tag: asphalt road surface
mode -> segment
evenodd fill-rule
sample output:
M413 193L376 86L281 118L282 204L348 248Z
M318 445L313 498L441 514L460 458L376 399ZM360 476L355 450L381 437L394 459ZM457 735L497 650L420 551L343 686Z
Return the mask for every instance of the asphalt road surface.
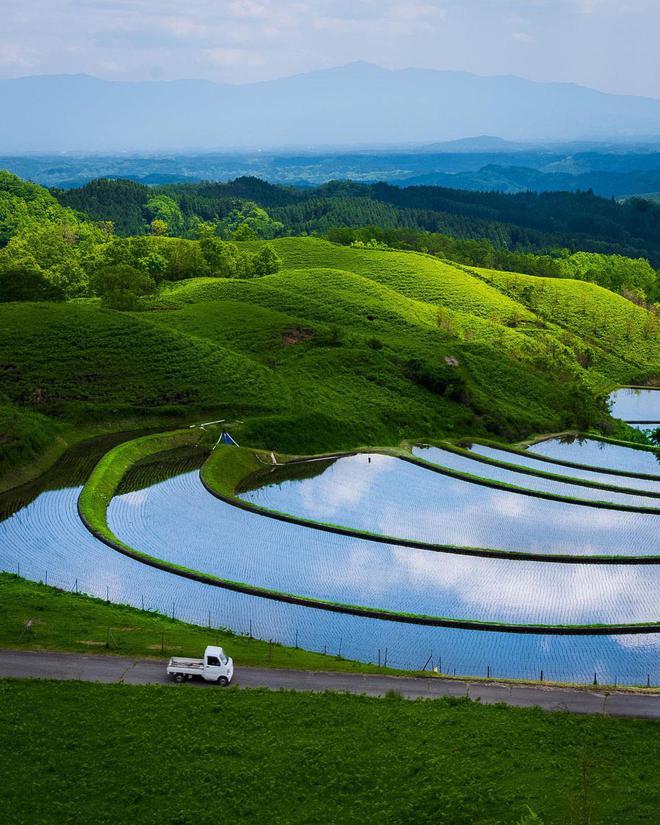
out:
M409 699L463 696L489 704L500 702L519 707L538 706L544 710L654 719L660 719L660 695L591 689L584 690L546 686L520 685L492 682L474 682L434 677L405 677L381 675L307 671L246 667L236 667L233 682L240 687L295 690L320 692L327 691L346 692L379 697L392 690ZM121 657L35 651L0 650L0 678L32 678L130 684L174 684L167 675L165 661ZM222 689L200 680L188 684L217 690Z

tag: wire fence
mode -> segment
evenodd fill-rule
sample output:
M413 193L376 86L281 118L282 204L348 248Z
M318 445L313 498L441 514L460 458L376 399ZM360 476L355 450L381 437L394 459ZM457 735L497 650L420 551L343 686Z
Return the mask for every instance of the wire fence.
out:
M448 676L531 680L535 681L652 687L660 685L660 639L629 639L606 656L614 637L538 637L530 639L531 634L509 634L404 625L373 619L345 616L223 591L166 574L175 584L166 592L157 587L131 588L124 582L82 579L46 569L39 571L17 562L13 570L6 571L69 592L91 596L109 603L126 605L206 629L212 634L224 632L323 654L327 656L358 660L383 668L431 672ZM122 634L109 626L102 640L93 640L91 644L121 650ZM149 648L155 653L165 654L170 646L162 632ZM19 640L34 630L24 624L16 630Z

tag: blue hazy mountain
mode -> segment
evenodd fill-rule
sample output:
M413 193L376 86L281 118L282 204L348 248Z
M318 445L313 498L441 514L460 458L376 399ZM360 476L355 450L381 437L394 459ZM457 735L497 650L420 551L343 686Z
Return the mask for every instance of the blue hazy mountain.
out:
M627 139L660 136L660 99L607 94L573 84L535 82L511 76L485 77L460 72L419 69L387 70L363 62L259 83L231 85L198 80L131 82L101 80L87 75L38 76L0 81L0 152L125 151L209 150L242 147L284 147L369 145L456 141L471 135L498 135L488 139L491 152L495 141Z

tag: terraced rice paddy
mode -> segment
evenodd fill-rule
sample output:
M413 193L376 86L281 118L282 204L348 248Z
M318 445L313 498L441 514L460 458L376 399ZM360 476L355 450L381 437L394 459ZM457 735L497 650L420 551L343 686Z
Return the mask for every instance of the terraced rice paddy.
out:
M634 449L589 438L564 437L550 439L533 444L529 449L530 454L535 454L555 460L573 462L597 468L611 469L653 476L660 479L660 461L657 453Z
M608 471L596 469L590 470L579 467L567 466L548 459L544 460L534 453L528 451L527 453L515 452L489 445L477 443L469 445L469 450L475 454L514 466L527 468L539 473L550 473L554 475L568 476L574 479L611 486L653 492L656 496L660 496L660 480L617 474L612 468Z
M626 387L618 390L611 394L610 399L612 403L612 415L625 421L632 422L656 423L660 424L660 389L642 389Z
M604 509L565 503L492 488L428 470L388 456L361 454L339 459L317 477L298 481L282 481L245 494L243 498L264 507L302 517L395 537L443 544L545 554L598 555L660 555L657 527L659 517L651 514ZM490 476L490 468L475 461L473 471ZM455 458L450 452L435 450L442 455L437 462ZM656 500L639 498L647 505Z
M415 455L441 467L473 476L483 477L491 481L561 497L594 502L605 502L615 507L660 508L660 501L648 495L626 493L555 480L518 471L514 468L496 466L480 462L472 457L436 447L417 447L412 450ZM564 469L564 474L568 476L569 470Z
M594 494L614 506L654 506L658 498L595 488L492 466L437 448L415 451L434 463L503 483L525 486L528 494L495 488L379 454L354 456L266 474L241 495L247 501L301 517L407 539L458 546L450 552L338 534L273 518L223 502L204 488L198 474L203 454L183 450L137 466L126 478L108 510L108 525L120 539L144 553L222 578L317 600L454 620L522 625L517 632L452 628L356 616L244 594L183 578L125 557L94 538L81 523L75 505L91 461L77 461L80 471L46 478L40 488L18 491L0 501L0 568L32 578L162 612L204 625L223 626L263 638L373 662L387 650L388 665L416 669L431 661L446 673L535 678L543 672L545 679L640 684L660 682L660 633L561 635L524 629L526 625L629 625L660 620L660 566L649 557L659 554L658 515L592 506ZM607 447L610 468L638 466L655 454L589 440L592 450ZM542 560L466 554L465 547L537 553ZM567 460L590 464L581 456L585 441L562 445ZM585 470L591 481L632 483L632 478ZM585 499L584 505L540 498L538 492L566 494ZM535 459L530 451L528 462L574 477L579 471ZM476 446L512 460L522 460L507 451ZM633 489L650 490L654 482L641 478ZM575 561L558 560L557 554L573 554Z

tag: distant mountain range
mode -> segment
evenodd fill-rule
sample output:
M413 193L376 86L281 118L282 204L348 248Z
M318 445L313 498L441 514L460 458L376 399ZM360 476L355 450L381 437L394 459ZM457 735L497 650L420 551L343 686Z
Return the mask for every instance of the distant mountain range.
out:
M387 70L362 62L345 66L266 82L232 85L195 80L140 82L107 81L84 75L38 76L0 81L0 153L21 154L35 152L153 152L268 147L357 146L458 141L445 151L476 151L474 146L461 146L466 135L499 135L482 139L481 151L495 152L508 149L506 141L626 139L660 136L660 100L608 94L572 84L534 82L513 76L483 77L461 72L420 69Z

